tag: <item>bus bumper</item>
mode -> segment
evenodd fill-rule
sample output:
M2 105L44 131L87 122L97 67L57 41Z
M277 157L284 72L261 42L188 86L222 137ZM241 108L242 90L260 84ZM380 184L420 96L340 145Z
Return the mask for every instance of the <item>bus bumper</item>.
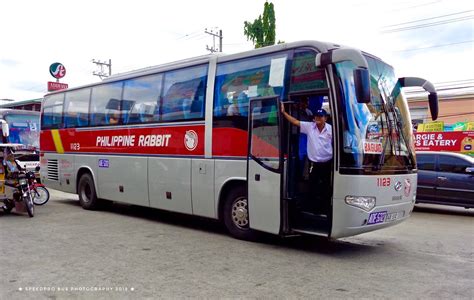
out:
M407 219L411 214L413 210L414 204L412 201L380 206L377 206L368 212L356 207L346 204L344 199L333 200L333 209L339 213L333 215L332 229L331 230L330 238L334 239L351 236L384 228L398 224Z

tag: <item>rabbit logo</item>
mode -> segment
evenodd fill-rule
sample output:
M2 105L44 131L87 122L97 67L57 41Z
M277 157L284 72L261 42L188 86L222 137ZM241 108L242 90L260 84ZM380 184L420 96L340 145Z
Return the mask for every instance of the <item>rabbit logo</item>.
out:
M411 186L412 186L410 181L409 179L405 179L404 195L407 197L410 195L411 190Z
M189 151L193 151L197 147L198 143L198 137L197 133L193 130L189 130L185 132L184 142L185 146Z

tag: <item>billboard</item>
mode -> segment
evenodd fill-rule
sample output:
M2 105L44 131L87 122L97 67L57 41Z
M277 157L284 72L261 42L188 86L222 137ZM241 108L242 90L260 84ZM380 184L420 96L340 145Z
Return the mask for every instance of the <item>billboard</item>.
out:
M414 133L415 141L415 149L419 151L442 151L457 152L474 155L474 131L452 131L448 132L418 132Z

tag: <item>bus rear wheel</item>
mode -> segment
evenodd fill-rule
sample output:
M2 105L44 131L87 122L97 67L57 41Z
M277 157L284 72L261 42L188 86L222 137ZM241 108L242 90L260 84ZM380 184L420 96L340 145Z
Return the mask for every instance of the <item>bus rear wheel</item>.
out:
M98 206L98 200L93 179L91 175L86 173L81 176L79 181L78 188L79 200L82 207L87 210L95 210Z
M227 196L224 206L224 210L223 215L225 225L230 234L234 237L238 239L247 240L256 240L258 236L257 232L249 228L248 200L247 194L244 187L238 187L231 190Z

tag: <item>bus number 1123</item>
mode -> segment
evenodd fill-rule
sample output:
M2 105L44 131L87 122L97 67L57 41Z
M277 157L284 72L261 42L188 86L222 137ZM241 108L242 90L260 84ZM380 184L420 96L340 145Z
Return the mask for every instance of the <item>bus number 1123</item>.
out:
M384 177L386 178L377 178L377 186L382 187L386 187L390 186L391 180L389 177Z

